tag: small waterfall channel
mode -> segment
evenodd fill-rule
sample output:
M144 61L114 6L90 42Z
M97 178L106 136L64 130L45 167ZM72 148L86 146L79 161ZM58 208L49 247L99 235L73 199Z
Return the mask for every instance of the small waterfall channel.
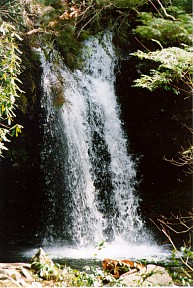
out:
M42 79L43 94L41 103L42 109L43 145L41 155L43 176L45 180L46 200L46 208L42 216L44 225L44 243L48 245L55 245L75 247L85 249L98 243L102 240L112 243L120 250L122 245L143 245L151 242L149 234L139 213L138 197L136 193L136 163L128 153L128 143L120 117L120 109L115 92L115 69L117 65L117 58L112 43L111 35L105 34L101 42L95 37L86 42L83 54L83 68L72 72L67 68L57 54L53 53L48 62L40 50L40 56L43 70Z

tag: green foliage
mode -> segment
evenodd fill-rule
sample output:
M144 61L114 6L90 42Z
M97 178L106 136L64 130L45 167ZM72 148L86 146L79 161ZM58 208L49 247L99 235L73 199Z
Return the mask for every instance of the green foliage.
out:
M105 240L101 240L97 245L98 246L96 246L98 250L101 250L106 247L107 244Z
M185 286L193 286L190 284L193 284L193 269L192 265L193 261L193 251L189 248L184 246L180 248L180 251L178 251L174 250L172 254L172 260L170 264L171 266L167 268L170 274L176 285ZM180 256L179 258L179 254L180 252Z
M139 79L135 80L135 87L148 88L151 92L155 89L160 87L166 89L172 89L176 94L182 89L189 93L192 93L193 89L192 77L193 65L193 52L188 50L183 49L176 47L163 48L164 49L146 53L141 51L136 52L131 54L138 57L141 59L146 59L157 62L159 63L158 68L150 70L150 75L142 75ZM183 86L178 85L180 80L182 82Z
M36 275L40 278L47 281L52 280L56 282L54 283L60 287L83 287L81 286L90 287L94 286L97 287L105 286L102 284L108 284L109 287L114 285L119 286L121 282L114 279L114 277L101 270L99 267L84 267L84 271L79 271L71 268L64 265L55 264L44 251L41 247L31 259L31 267L32 273Z
M43 264L39 262L33 262L31 265L31 267L32 271L38 275L41 278L45 280L49 280L62 281L63 279L62 272L61 274L61 269L59 264L55 264L51 265L51 263L45 263Z
M193 282L193 266L192 268L193 260L193 251L189 248L185 246L181 247L179 251L175 248L172 252L172 255L167 259L164 260L154 259L150 261L146 259L140 259L140 260L144 265L151 264L157 265L165 268L171 276L173 281L175 285L184 286L192 286ZM145 277L148 276L146 273Z
M1 119L5 127L1 126L1 146L0 150L5 149L4 141L9 141L8 134L15 134L17 136L20 131L21 126L13 126L16 128L10 130L10 124L15 116L14 111L16 107L15 100L19 93L18 78L21 61L15 39L17 30L27 32L25 35L26 39L33 47L39 45L46 48L48 57L54 48L60 52L66 64L72 69L77 68L81 63L77 61L81 53L83 41L92 35L103 33L107 29L112 31L114 36L114 42L120 44L120 42L127 45L131 29L130 25L134 23L136 15L140 15L139 19L140 23L135 29L135 33L146 40L153 40L162 45L178 45L192 43L192 20L191 16L185 13L182 9L189 9L190 4L188 0L175 0L171 1L163 0L162 2L166 7L166 12L176 18L175 22L165 15L163 9L159 11L151 5L151 1L141 0L89 0L85 1L77 0L70 1L58 0L1 0L0 15L4 20L9 21L16 30L12 31L7 32L3 37L1 35L0 56L9 59L13 56L10 54L5 57L1 55L6 55L7 50L4 52L5 47L10 45L4 43L6 36L10 44L13 40L16 68L11 81L8 77L4 79L4 73L0 76L3 80L2 87L14 83L15 89L14 101L9 108L2 101L1 110ZM163 85L164 89L173 89L177 93L179 89L172 86L176 81L187 82L184 84L189 90L191 85L190 77L192 73L187 70L177 66L181 63L176 64L176 67L164 67L165 63L161 61L158 70L151 70L151 75L144 75L141 79L136 81L136 86L141 87L145 87L152 90ZM55 105L62 105L63 101L62 97L57 97ZM143 8L154 13L146 12L139 13ZM184 65L188 66L191 61L187 61ZM185 50L190 55L191 51ZM159 7L157 0L155 5ZM151 58L152 61L160 61ZM168 5L172 2L173 6ZM21 20L24 16L25 21ZM10 115L5 114L9 111Z
M13 135L17 137L21 130L22 126L17 124L13 126L12 125L13 120L15 116L16 100L21 92L22 92L18 85L21 82L18 77L20 73L21 58L18 55L21 53L16 43L16 39L22 40L16 31L14 26L3 21L2 21L0 25L0 60L0 78L1 82L0 87L0 140L0 154L2 154L2 149L6 150L7 149L4 144L4 142L9 141L8 136Z
M112 286L116 285L116 287L123 287L120 280L115 280L113 276L103 271L97 267L84 267L84 271L79 271L66 266L63 266L58 264L54 264L52 261L43 263L34 261L31 265L31 268L34 274L46 281L53 280L54 279L56 286L58 282L59 287L67 287L65 286L72 287L99 287L104 286L104 284L108 283L108 286Z
M172 7L172 6L168 9L168 13L175 15L177 21L174 21L169 18L165 19L154 14L150 12L141 12L139 15L142 25L138 25L134 31L139 36L146 40L150 40L154 39L158 41L165 46L178 46L181 42L188 45L192 45L193 22L193 20L191 16L178 9L177 7Z
M96 3L101 6L110 5L116 6L118 8L129 8L131 9L138 6L142 5L146 3L146 0L96 0Z
M23 28L23 22L22 11L22 7L19 0L1 0L0 11L0 17L2 20L13 24L16 30L22 30Z
M162 49L151 52L138 51L132 54L143 60L145 60L142 67L149 66L149 61L154 64L155 69L150 69L148 74L142 74L139 79L135 80L135 87L145 88L151 91L160 88L167 90L171 90L176 94L182 92L188 95L189 98L193 91L193 83L192 79L193 67L193 52L192 48L193 32L193 20L192 15L185 14L184 10L192 12L189 8L189 0L181 0L177 3L175 0L173 1L173 6L163 7L161 11L156 9L156 13L142 12L139 14L142 25L137 26L134 31L138 35L149 44L157 43L158 47ZM191 147L180 153L179 160L168 160L165 158L164 160L168 161L177 166L189 165L188 173L192 173L192 165L193 161Z
M192 13L192 0L173 0L172 3L174 6L177 6L182 9L188 13Z
M47 255L41 252L41 256L36 257L37 254L32 258L31 271L41 279L44 281L51 281L54 283L54 287L102 287L106 286L111 287L122 287L126 286L120 279L116 279L109 273L111 272L104 271L97 267L88 266L84 267L84 271L80 271L64 265L55 264ZM151 261L145 259L140 261L145 263L143 265L152 264L163 267L168 271L174 281L175 285L185 286L189 286L193 283L192 276L193 269L190 265L193 260L193 253L191 249L187 247L183 247L178 251L174 250L170 259L165 260L160 260L156 259ZM153 275L164 273L160 270L156 271L153 270L149 272L141 274L139 280L136 280L135 284L140 287L143 286L143 282ZM103 240L98 246L100 248L104 245ZM127 267L123 267L123 273L128 272L128 269L124 269ZM42 252L43 250L40 248Z
M45 1L41 1L45 4L43 5L50 6L51 6L55 9L61 9L63 5L62 6L62 1L58 0L43 0Z
M117 0L109 1L111 0L102 1L98 0L82 1L74 0L76 1L63 2L59 0L55 1L51 0L38 0L37 2L41 11L38 16L37 14L38 21L35 22L36 26L40 28L39 31L41 34L41 41L43 46L47 46L50 51L54 48L60 52L66 64L71 68L77 68L78 63L77 60L81 54L82 44L84 40L93 35L104 32L107 29L112 31L115 36L116 42L122 42L126 43L128 41L129 29L129 16L133 8L141 6L147 1L143 0Z
M73 5L68 5L59 1L52 1L38 0L37 9L37 13L34 24L38 27L41 34L41 46L46 48L48 56L55 48L60 52L67 66L68 66L72 69L76 67L77 63L78 56L80 53L82 46L81 42L76 36L76 17L72 17L70 16L73 11Z

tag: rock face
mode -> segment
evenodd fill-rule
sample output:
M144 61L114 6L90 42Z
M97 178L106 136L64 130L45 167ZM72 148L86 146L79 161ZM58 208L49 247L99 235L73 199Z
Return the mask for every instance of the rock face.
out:
M190 132L187 128L192 126L191 98L188 98L183 95L176 95L172 93L161 89L151 92L145 89L139 89L132 87L133 81L140 76L140 69L138 59L132 58L129 54L128 50L135 48L130 47L126 52L127 57L121 63L119 73L117 73L116 91L118 96L121 107L121 113L124 123L124 127L128 136L129 142L129 151L133 154L139 156L137 171L140 181L140 186L138 190L142 200L141 205L141 211L148 224L152 226L148 219L156 219L161 214L166 216L170 216L170 211L177 215L180 211L185 214L192 209L192 182L191 175L185 175L184 170L185 167L178 167L168 162L163 160L164 155L168 159L178 159L178 153L183 148L188 147L192 136Z
M41 205L40 185L39 181L40 173L40 152L41 132L39 128L41 85L41 68L37 57L30 47L23 47L23 52L22 56L23 60L21 79L22 83L20 88L25 91L18 100L17 105L18 106L15 112L17 115L15 122L21 124L24 128L21 134L16 138L12 137L11 141L8 145L9 150L4 155L5 158L0 159L0 216L1 244L3 243L7 244L8 241L17 238L16 234L26 235L31 230L38 231L38 225L37 221L39 212L37 211L39 204ZM0 261L7 261L6 255L4 256L5 251L2 251L0 255ZM24 240L27 236L22 236ZM32 233L34 236L36 233Z

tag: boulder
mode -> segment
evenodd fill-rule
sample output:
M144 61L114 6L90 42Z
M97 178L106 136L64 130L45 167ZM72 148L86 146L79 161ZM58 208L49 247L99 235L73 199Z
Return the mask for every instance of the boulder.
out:
M134 273L133 274L125 273L120 277L121 283L125 284L124 285L132 287L133 286L143 286L141 287L148 286L154 286L152 287L159 286L173 286L174 284L172 279L166 269L160 266L150 264L145 267Z
M51 267L55 266L54 265L53 261L51 260L47 254L45 254L44 250L41 248L39 248L35 255L32 257L31 261L32 265L35 261L35 263L40 263L42 265L49 265Z

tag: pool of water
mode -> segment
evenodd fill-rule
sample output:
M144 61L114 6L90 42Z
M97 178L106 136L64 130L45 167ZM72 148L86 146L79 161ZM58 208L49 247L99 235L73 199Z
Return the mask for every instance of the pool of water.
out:
M101 267L102 261L104 258L121 259L129 259L135 261L143 259L147 259L149 261L158 260L156 261L164 260L168 259L171 255L171 251L169 246L160 246L156 244L141 244L137 245L120 242L118 243L104 244L102 248L100 249L94 246L87 247L61 246L56 245L48 246L41 246L46 254L56 263L69 266L74 269L83 270L85 266ZM0 262L30 262L32 257L33 257L40 247L17 247L13 245L9 245L9 249L4 249L0 256Z

